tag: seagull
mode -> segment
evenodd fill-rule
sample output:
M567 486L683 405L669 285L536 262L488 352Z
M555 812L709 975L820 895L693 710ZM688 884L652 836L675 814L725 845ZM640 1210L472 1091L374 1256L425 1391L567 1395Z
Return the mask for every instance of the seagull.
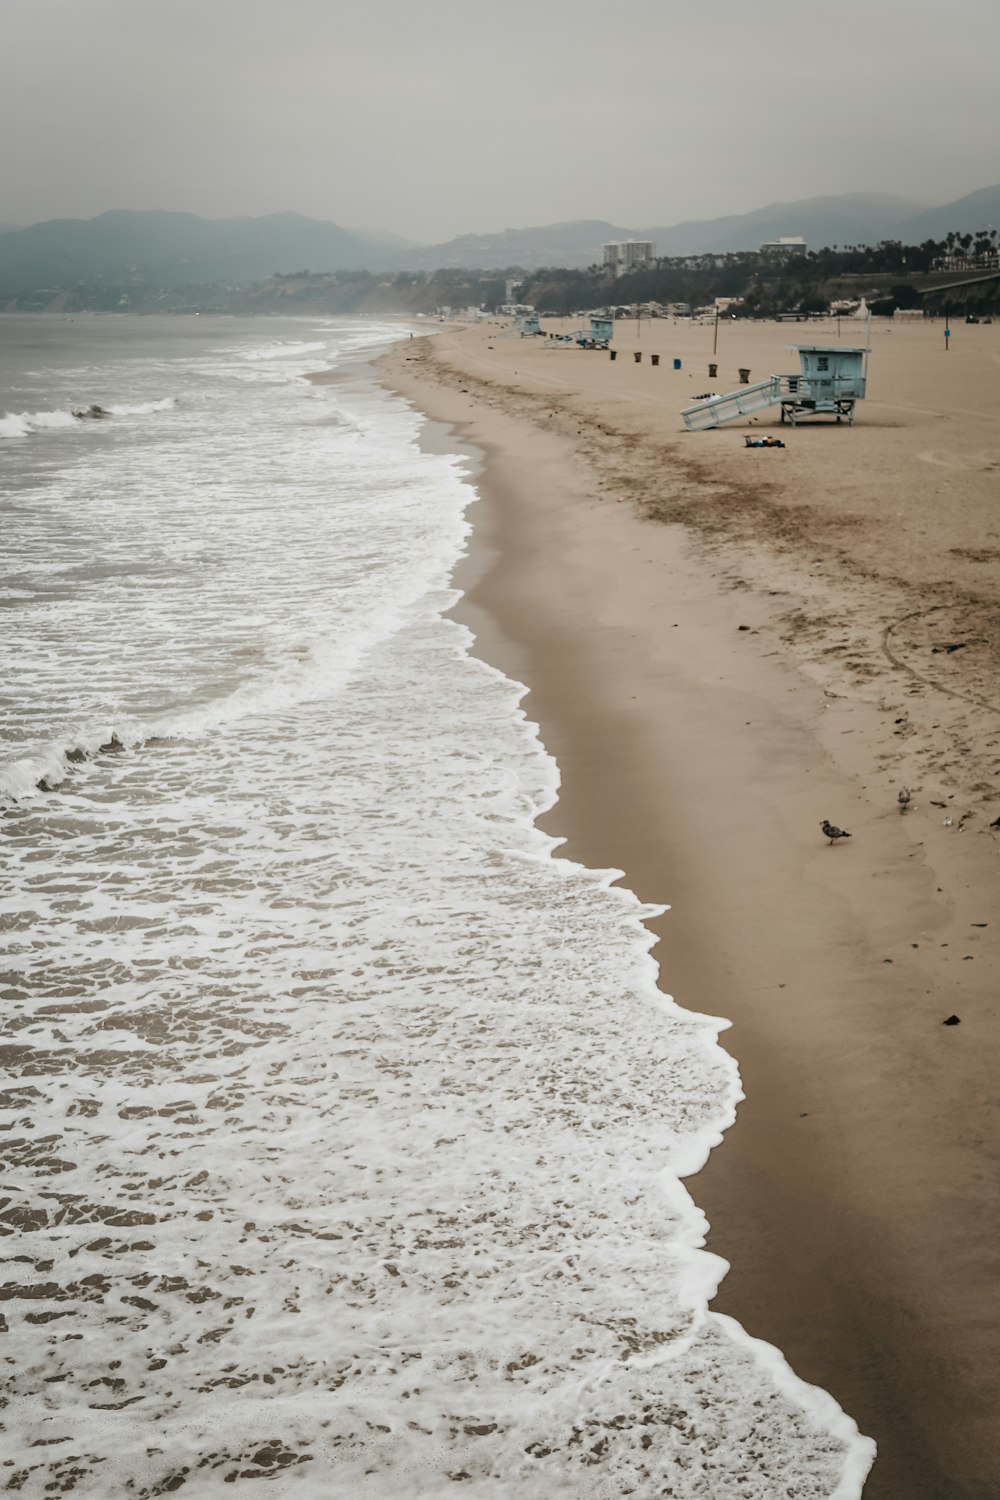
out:
M824 819L820 825L825 836L829 839L831 846L838 840L844 838L848 838L852 836L849 832L840 828Z
M905 813L911 800L911 794L908 788L904 786L899 791L897 800L899 804L900 812Z

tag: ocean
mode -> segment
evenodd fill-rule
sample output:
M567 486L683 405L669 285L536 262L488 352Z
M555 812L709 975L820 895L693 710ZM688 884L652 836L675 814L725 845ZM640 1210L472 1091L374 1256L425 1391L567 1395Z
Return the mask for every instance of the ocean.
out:
M0 985L3 1020L3 1436L0 1477L23 1497L228 1496L267 1482L273 1495L554 1500L670 1495L682 1500L850 1500L859 1495L871 1449L829 1396L798 1381L780 1355L706 1307L726 1265L701 1249L705 1225L684 1184L735 1117L739 1078L717 1039L724 1022L683 1011L658 989L643 906L606 871L569 863L533 820L558 797L558 770L521 706L525 690L470 654L471 633L449 615L477 498L469 458L424 450L421 414L380 386L370 361L409 329L369 320L0 316Z

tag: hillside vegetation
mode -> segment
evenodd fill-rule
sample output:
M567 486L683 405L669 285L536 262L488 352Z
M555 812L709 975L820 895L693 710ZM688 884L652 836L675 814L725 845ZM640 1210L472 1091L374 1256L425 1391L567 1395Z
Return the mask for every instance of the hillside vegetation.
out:
M728 311L733 317L824 313L833 302L865 299L877 314L927 305L939 310L991 312L1000 308L1000 261L995 230L909 245L891 239L874 246L824 249L783 259L755 252L660 258L654 265L621 277L609 276L599 265L582 270L553 267L532 272L513 266L500 273L455 269L396 273L344 270L316 274L303 269L240 287L210 282L163 286L149 270L85 277L69 287L43 286L0 301L7 311L225 312L243 314L358 314L438 315L475 309L492 312L513 299L560 317L601 307L629 311L640 305L650 312L712 306L717 298L735 299Z

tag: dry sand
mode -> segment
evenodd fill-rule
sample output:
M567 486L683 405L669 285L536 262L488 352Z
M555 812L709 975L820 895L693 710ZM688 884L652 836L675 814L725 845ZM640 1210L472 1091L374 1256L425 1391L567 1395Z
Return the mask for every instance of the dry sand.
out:
M986 1500L1000 1494L995 1432L998 1403L997 959L1000 786L1000 581L1000 326L956 327L946 354L941 324L874 327L869 392L854 426L816 425L783 431L786 450L746 450L744 424L687 434L678 414L700 391L735 389L739 366L756 378L797 368L786 342L837 342L837 325L722 324L716 357L710 324L617 324L618 358L515 338L496 325L451 329L401 345L385 361L386 380L484 455L472 552L459 578L480 654L531 687L526 706L562 769L563 791L545 826L568 839L567 854L596 866L618 866L641 899L673 904L656 926L663 983L683 1005L733 1020L723 1040L738 1059L747 1096L733 1130L689 1188L713 1224L709 1246L732 1263L715 1305L784 1351L799 1375L830 1390L880 1447L865 1500ZM827 816L854 836L830 848L817 826ZM865 327L844 322L841 342L864 342ZM901 816L896 795L905 784L913 801Z

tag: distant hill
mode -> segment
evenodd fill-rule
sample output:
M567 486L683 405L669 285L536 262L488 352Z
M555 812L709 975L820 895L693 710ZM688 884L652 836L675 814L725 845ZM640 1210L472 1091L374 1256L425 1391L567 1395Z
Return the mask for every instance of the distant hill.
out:
M637 236L637 232L599 220L580 220L479 235L467 234L446 242L402 253L395 260L400 269L428 271L455 267L466 269L501 269L509 267L536 269L543 266L582 267L602 260L602 246L606 241Z
M894 236L899 223L919 210L920 205L886 194L849 194L773 203L749 213L704 221L692 221L646 231L640 237L654 239L661 255L681 255L758 249L763 242L785 236L802 236L811 250L829 246L873 243Z
M423 243L383 229L366 227L364 228L355 228L351 232L362 239L378 245L395 247L396 249L419 250L423 248Z
M654 240L659 255L684 255L757 249L764 241L790 235L802 235L810 248L874 242L893 235L898 224L921 207L910 201L883 194L851 194L772 204L746 214L649 228L626 228L603 221L577 221L479 236L469 235L398 257L399 267L432 269L455 266L484 269L519 266L532 271L544 266L580 268L602 260L602 245L609 240L634 238Z
M1000 228L1000 183L974 192L939 208L928 209L904 219L897 227L896 236L906 243L920 244L927 239L942 240L952 231L965 234L986 228Z
M12 232L21 227L17 225L0 221L0 236L10 232Z
M165 287L213 283L241 285L263 280L277 271L379 268L399 253L398 249L351 232L331 222L313 220L291 212L252 218L209 220L190 214L161 211L112 211L87 220L51 220L0 236L0 289L10 294L48 285L65 287L93 277L147 279Z

